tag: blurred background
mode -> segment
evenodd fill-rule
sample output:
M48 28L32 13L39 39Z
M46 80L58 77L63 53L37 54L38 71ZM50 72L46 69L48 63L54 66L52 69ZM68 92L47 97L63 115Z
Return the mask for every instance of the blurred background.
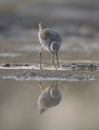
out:
M37 29L37 23L41 21L53 28L57 28L57 31L59 28L59 33L60 31L63 36L63 37L72 36L86 37L90 38L99 36L98 29L99 31L99 1L97 0L50 0L51 1L43 0L0 0L0 38L9 38L13 37L13 38L33 40L33 36L32 34L35 29ZM28 33L26 32L27 30L28 32Z
M27 63L27 59L28 59L28 63L38 62L34 56L34 60L31 60L31 56L33 56L33 51L36 55L39 53L36 53L40 48L41 46L38 40L38 24L40 21L43 22L53 29L60 33L61 34L63 39L63 43L62 47L60 51L60 56L62 60L62 62L66 60L92 60L96 61L98 60L99 50L99 1L97 0L49 0L51 1L43 0L0 0L0 61L1 63L10 62L23 62Z
M40 21L44 23L61 34L63 38L63 42L62 47L59 53L59 59L60 65L64 65L72 62L78 64L78 62L91 63L99 63L99 0L41 0L0 0L0 65L7 63L8 67L12 63L18 63L22 65L25 63L31 64L35 66L39 66L39 56L38 52L41 46L40 42L39 44L37 33L38 33L38 24ZM38 82L29 79L28 75L25 75L27 80L23 79L22 81L12 79L15 74L20 76L24 74L23 71L26 73L28 70L11 70L9 73L9 70L4 70L0 69L0 130L64 130L99 130L99 81L88 81L88 79L85 81L73 81L72 77L79 72L70 71L69 74L71 77L70 81L58 81L58 86L60 90L62 95L62 99L61 103L54 108L47 111L42 115L39 114L38 109L37 101L41 91L39 87ZM45 52L43 54L43 65L51 65L49 53ZM51 81L42 81L43 87L45 88L51 85ZM6 72L9 79L1 79L3 74L5 77ZM99 75L99 73L95 71L90 73L95 76L96 74ZM83 76L89 73L84 71L84 75ZM81 75L82 69L79 73Z

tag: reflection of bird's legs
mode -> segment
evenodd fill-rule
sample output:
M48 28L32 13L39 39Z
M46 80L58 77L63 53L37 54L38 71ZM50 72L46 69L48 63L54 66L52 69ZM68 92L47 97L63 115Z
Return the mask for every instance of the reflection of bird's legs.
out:
M58 84L57 86L57 81L55 81L55 86L57 89Z
M51 86L52 86L56 88L57 88L57 81L55 81L57 80L53 81Z
M41 81L39 81L39 86L42 91L43 91L43 89L41 85Z
M57 89L57 81L55 81L55 86Z

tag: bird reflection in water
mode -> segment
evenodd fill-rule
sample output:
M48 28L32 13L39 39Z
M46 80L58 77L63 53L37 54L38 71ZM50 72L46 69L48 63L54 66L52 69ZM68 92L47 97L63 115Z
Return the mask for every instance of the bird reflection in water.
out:
M42 89L41 82L39 82L39 86L41 90L41 93L38 99L38 107L40 114L44 112L49 108L53 107L59 104L61 100L61 95L60 91L57 87L57 82L55 81L53 81L51 86L47 87L46 89Z

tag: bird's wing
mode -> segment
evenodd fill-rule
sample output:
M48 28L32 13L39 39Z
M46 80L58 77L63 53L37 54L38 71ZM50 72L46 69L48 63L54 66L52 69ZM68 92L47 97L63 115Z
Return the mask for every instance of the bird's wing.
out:
M40 32L40 37L45 40L50 40L51 42L54 41L61 41L61 36L57 33L54 31L49 29L45 29L41 34Z

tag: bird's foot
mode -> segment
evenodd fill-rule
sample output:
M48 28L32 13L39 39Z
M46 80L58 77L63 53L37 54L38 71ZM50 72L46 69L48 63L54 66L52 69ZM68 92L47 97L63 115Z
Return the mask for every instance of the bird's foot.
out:
M40 65L40 70L44 70L43 69Z

